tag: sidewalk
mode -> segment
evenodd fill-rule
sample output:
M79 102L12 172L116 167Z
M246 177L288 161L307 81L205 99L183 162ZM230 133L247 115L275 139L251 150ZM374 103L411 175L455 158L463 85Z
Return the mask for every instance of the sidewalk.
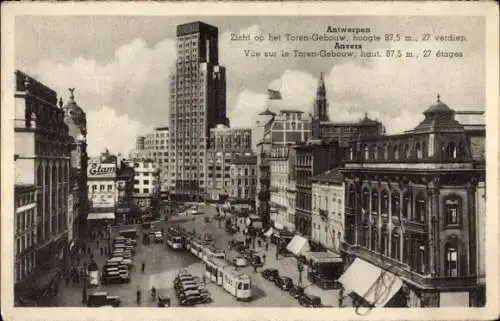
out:
M276 257L276 245L269 242L269 246L267 252L265 249L265 242L261 241L261 247L258 246L258 240L255 243L255 251L260 256L266 255L264 266L259 269L274 268L278 269L281 276L286 276L292 278L294 284L299 284L299 272L297 266L297 261L295 257L279 255L277 260ZM307 266L304 266L302 273L302 283L305 293L317 296L321 298L323 304L326 306L339 307L339 301L340 289L324 290L308 281L307 276ZM348 298L344 298L343 306L352 306L352 304ZM244 237L243 233L239 232L234 235L234 238L240 239ZM241 226L241 230L244 230L244 225L240 225L238 221L238 225ZM233 250L231 254L235 254L237 252Z

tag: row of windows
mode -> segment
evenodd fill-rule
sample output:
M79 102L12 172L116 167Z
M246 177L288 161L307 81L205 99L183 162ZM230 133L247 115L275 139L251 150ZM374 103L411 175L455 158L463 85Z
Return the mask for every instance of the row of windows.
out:
M142 183L142 185L148 185L150 184L150 180L143 180ZM134 180L134 184L137 185L141 184L140 181L141 180Z
M15 263L14 274L15 282L18 282L22 280L32 272L35 268L35 254L36 253L32 252L27 255L23 256L16 261Z
M31 227L35 224L35 208L28 210L18 213L16 213L15 218L16 234L21 232Z
M92 192L97 192L99 189L99 192L112 192L114 189L114 185L112 184L108 184L107 187L107 191L106 188L106 184L90 184L89 187L90 187Z
M30 231L32 232L26 233L16 238L16 249L15 256L16 256L23 252L34 245L36 241L35 235L35 231Z
M363 146L363 160L389 160L389 158L396 160L403 159L409 159L415 157L418 159L422 159L434 155L433 146L431 145L427 148L425 142L417 142L413 145L413 149L410 148L410 144L407 144L390 146L389 144L372 146L367 144ZM453 142L448 142L443 149L443 158L451 160L464 156L466 152L462 143L457 149L457 145ZM354 161L354 148L351 146L349 153L349 159Z
M16 208L33 203L35 200L35 192L30 192L32 193L24 193L16 196Z

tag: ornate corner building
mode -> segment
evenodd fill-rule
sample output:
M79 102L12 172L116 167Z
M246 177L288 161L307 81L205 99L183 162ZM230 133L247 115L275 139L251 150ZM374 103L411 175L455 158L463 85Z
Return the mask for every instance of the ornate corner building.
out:
M425 119L414 129L397 135L365 135L350 144L343 172L345 185L345 236L342 248L346 261L351 264L347 269L356 269L356 265L363 264L388 275L392 275L400 287L392 289L387 305L418 307L459 306L481 306L485 304L484 263L484 247L485 195L484 128L469 128L455 120L456 112L442 102L438 101L424 112ZM366 301L373 305L373 298L365 299L377 280L365 281L365 293L356 293L361 304ZM362 288L355 292L364 292ZM348 288L350 280L346 280Z

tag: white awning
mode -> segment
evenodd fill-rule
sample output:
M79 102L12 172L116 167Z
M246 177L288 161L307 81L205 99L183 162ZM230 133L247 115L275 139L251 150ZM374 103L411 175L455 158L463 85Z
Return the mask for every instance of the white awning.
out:
M441 292L440 295L440 307L469 307L469 292Z
M265 236L269 237L271 236L273 232L273 228L269 228L264 234Z
M295 235L289 243L286 248L287 250L297 256L298 256L303 252L309 252L310 248L309 243L307 239L299 235Z
M107 219L111 220L115 219L115 214L113 213L89 213L87 219L90 220L94 220Z
M342 284L346 292L349 293L353 292L362 297L371 305L377 307L384 307L388 302L399 290L403 284L401 279L392 273L383 270L363 260L356 258L346 271L337 281Z

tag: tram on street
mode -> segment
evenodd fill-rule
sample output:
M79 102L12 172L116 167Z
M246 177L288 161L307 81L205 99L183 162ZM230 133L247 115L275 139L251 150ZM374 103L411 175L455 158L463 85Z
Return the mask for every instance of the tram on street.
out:
M168 233L166 239L166 243L170 248L175 250L179 250L183 248L182 238L180 234L174 233Z
M190 249L189 249L192 254L201 259L203 255L203 248L204 244L201 240L197 239L192 239L190 242Z
M252 296L252 284L250 276L247 275L231 266L223 259L213 257L209 257L205 264L206 269L205 276L211 281L222 287L227 292L233 296L238 300L249 300Z
M208 245L204 247L203 248L202 260L205 264L208 259L208 258L213 257L223 259L225 259L225 252L222 250L216 248L216 247L212 245Z

